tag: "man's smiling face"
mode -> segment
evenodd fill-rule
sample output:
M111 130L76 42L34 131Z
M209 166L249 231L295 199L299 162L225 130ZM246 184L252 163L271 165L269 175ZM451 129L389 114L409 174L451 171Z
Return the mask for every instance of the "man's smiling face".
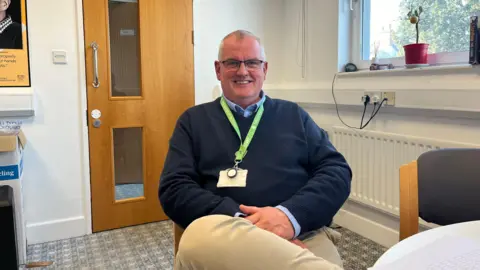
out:
M264 62L264 58L261 45L254 37L246 36L240 39L233 35L224 40L220 60L215 62L215 66L217 78L220 82L225 96L230 100L241 106L252 104L259 99L260 92L261 92L268 68L268 63ZM236 68L233 64L237 61L247 61L247 64L241 63Z

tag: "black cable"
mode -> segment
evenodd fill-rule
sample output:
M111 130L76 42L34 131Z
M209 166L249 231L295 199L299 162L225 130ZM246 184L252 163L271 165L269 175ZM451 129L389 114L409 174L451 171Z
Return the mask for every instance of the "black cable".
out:
M364 127L362 123L361 129L362 129L368 125L368 124L374 116L376 111L376 107L378 103L379 102L374 102L374 106L371 114L370 117L365 126Z
M334 92L334 86L336 79L337 74L335 73L332 83L332 94L336 108L337 115L340 121L346 126L353 129L358 129L358 128L350 126L343 121L339 113L338 106Z
M332 97L333 97L336 109L337 115L340 121L346 126L353 129L358 129L360 130L365 128L376 115L378 113L384 102L388 100L387 98L384 98L380 104L376 111L375 110L376 104L374 104L374 108L372 112L373 114L367 122L367 123L359 128L350 126L344 122L339 113L338 106L335 95L334 91L334 87L337 75L335 72L335 74L332 83ZM361 124L363 123L363 120L366 109L368 102L365 102L364 105L364 112L362 116L362 119Z
M361 121L360 127L364 126L363 125L364 118L367 107L367 104L369 104L365 102L364 104L364 108Z
M378 103L379 102L374 102L373 106L374 104L374 106L370 116L370 120L372 118L375 112L376 107Z
M365 128L376 115L382 107L383 103L389 99L385 98L384 98L380 104L377 110L370 118L367 122L362 128L361 126L361 129Z

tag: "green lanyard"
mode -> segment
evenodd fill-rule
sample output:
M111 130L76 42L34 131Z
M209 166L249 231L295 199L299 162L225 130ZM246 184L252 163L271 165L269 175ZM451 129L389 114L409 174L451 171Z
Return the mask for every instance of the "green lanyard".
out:
M239 149L235 154L235 168L237 168L239 163L241 163L247 152L247 149L251 141L252 140L264 111L263 104L260 106L246 137L244 142L242 144L242 140L240 131L236 121L233 115L224 98L222 96L221 102L222 107L226 115L232 126L236 132L240 140L240 145Z

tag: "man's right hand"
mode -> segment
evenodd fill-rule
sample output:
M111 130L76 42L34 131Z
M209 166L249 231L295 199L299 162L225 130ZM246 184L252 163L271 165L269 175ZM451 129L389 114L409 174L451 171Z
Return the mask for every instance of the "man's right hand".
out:
M253 224L260 228L271 232L283 238L288 240L294 238L295 233L292 224L286 215L283 211L277 208L269 207L254 207L250 206L240 205L240 210L244 213L248 215L245 219L249 220Z

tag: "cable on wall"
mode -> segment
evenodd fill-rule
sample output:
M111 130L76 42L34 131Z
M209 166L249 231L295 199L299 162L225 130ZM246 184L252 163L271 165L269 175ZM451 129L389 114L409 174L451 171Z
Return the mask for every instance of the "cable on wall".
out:
M303 17L303 24L302 31L303 29L302 36L302 50L303 54L302 65L302 79L305 79L306 77L306 64L307 56L306 49L307 45L306 35L307 31L306 30L307 24L307 20L306 16L307 12L307 0L302 0L303 2L302 12L303 14L302 19Z
M371 121L378 113L382 107L383 103L389 99L385 98L379 104L376 102L373 103L374 107L370 116L369 120L364 124L363 123L368 104L370 104L370 100L371 100L370 96L366 95L362 98L362 99L364 106L363 112L360 124L360 127L355 127L351 126L344 122L340 115L338 107L338 104L336 100L335 93L334 88L335 90L335 85L337 74L335 74L332 83L332 96L335 104L336 110L337 115L340 121L346 126L352 129L356 129L361 130L368 126L368 125Z
M306 68L307 54L306 50L307 46L307 18L308 0L302 0L299 15L298 26L297 33L298 31L297 38L297 65L301 67L301 75L302 79L306 79ZM299 61L298 52L301 45L301 49L300 64Z

